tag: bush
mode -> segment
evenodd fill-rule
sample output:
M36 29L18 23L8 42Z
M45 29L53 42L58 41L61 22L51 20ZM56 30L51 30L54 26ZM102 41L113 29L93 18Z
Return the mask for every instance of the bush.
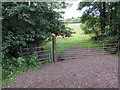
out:
M29 57L25 58L26 57L13 58L3 59L2 64L2 69L3 67L2 74L3 77L2 78L3 80L11 77L15 74L19 72L19 73L22 72L32 69L36 69L41 67L41 63L40 62L36 62L37 58L36 55L30 55Z

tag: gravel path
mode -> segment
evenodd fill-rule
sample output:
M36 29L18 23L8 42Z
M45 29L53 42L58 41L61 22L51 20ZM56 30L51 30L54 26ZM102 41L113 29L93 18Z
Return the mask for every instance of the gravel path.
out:
M62 58L63 56L65 60L54 63L46 64L41 68L43 69L33 71L31 72L26 72L22 74L17 76L15 80L7 86L5 87L16 88L88 88L89 86L93 86L97 88L118 88L118 57L114 55L104 52L105 55L100 55L101 51L93 49L91 49L90 53L89 51L82 48L76 46L72 48L69 50L74 52L73 57L75 58L67 59L65 55L67 54L65 53L61 54Z

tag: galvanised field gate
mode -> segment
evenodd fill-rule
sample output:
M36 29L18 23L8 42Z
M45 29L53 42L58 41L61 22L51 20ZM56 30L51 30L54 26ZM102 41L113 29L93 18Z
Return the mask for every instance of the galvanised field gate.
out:
M42 62L46 60L52 60L52 57L51 46L38 46L40 47L32 46L28 47L30 46L22 48L21 47L20 52L21 56L26 56L26 57L30 55L35 54L37 57L38 58L37 61Z
M37 54L38 60L36 60L41 62L47 60L51 60L55 62L68 59L75 59L77 56L79 52L80 54L80 58L88 56L93 56L98 55L98 54L102 56L103 55L108 55L106 54L110 53L114 54L119 50L120 42L119 40L110 40L98 41L82 42L66 43L56 43L56 38L54 37L51 45L47 46L42 46L36 47L36 46L21 48L21 56L25 56L30 55L34 53L35 54Z
M107 55L111 53L112 54L116 54L119 49L120 43L120 41L118 40L105 40L103 41L98 41L82 42L66 43L57 43L57 59L60 60L70 59L74 59L78 57L80 58L88 56L93 56L100 55L98 56ZM78 54L79 53L81 54Z

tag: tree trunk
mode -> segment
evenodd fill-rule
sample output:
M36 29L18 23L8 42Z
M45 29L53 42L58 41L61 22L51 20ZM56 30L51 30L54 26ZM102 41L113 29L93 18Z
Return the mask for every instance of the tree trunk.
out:
M105 16L106 12L106 3L104 2L102 3L101 4L99 8L100 16L100 22L101 34L102 36L105 32L106 22L106 14Z

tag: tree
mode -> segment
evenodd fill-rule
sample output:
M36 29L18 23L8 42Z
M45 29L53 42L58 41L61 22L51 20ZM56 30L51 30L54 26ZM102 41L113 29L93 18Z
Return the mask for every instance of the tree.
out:
M26 46L29 44L34 44L38 45L44 41L48 39L53 35L60 36L58 35L65 36L70 36L72 32L71 32L69 28L68 29L60 19L62 14L54 9L65 8L65 3L59 3L41 2L29 2L31 3L25 2L7 2L2 4L2 11L3 21L2 19L3 25L2 24L3 29L3 33L2 37L3 39L2 43L3 47L3 55L9 57L19 57L19 50L21 46Z
M115 36L115 38L113 39L118 39L117 37L118 37L120 37L117 34L119 33L118 29L115 27L119 25L118 23L117 25L115 24L119 22L119 18L120 16L118 16L120 8L119 6L120 2L107 2L109 3L103 2L96 2L92 1L94 2L83 2L79 3L78 11L79 10L80 10L85 7L87 8L84 12L82 16L82 18L81 22L85 24L89 27L92 27L93 28L92 31L93 32L95 31L94 27L95 28L98 30L96 30L98 34L95 35L98 36L102 39L105 39L109 34L111 38L112 37ZM118 36L116 37L116 35Z
M80 10L85 7L87 8L84 12L81 18L82 18L81 20L82 24L83 22L87 28L88 29L84 28L85 33L86 31L89 32L94 33L95 36L98 41L98 39L103 40L120 40L120 30L119 32L120 24L120 15L119 17L120 11L120 2L98 2L92 1L94 2L83 2L79 3L78 11L79 10ZM119 46L120 48L120 45Z

